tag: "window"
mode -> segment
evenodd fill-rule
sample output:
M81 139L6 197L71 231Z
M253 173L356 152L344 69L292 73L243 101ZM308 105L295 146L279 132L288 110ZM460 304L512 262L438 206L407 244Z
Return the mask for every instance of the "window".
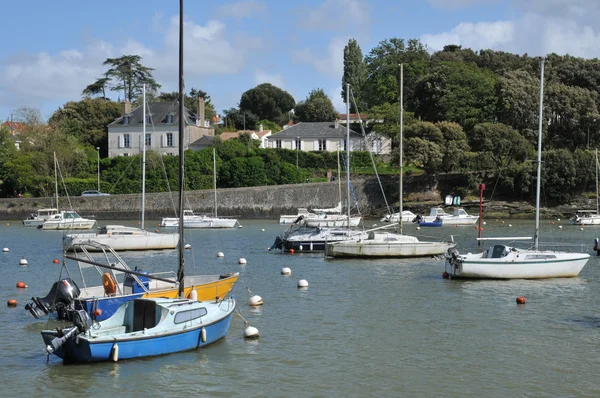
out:
M299 138L295 140L295 149L302 150L301 145L301 141Z
M199 318L207 314L207 312L206 308L197 308L199 309L195 309L186 311L178 312L175 316L174 323L177 324L194 320Z
M152 145L151 142L151 133L146 133L145 136L145 144L146 146L150 146Z
M167 113L166 122L168 124L173 124L174 122L174 115L173 113L169 113L168 115Z
M130 136L130 134L124 134L123 137L123 147L127 148L131 147Z
M326 143L326 139L319 139L318 143L319 149L319 151L323 151L327 150Z
M347 151L347 141L345 138L343 141L343 150L346 151Z
M167 133L166 136L166 146L169 147L173 147L173 133Z
M123 119L123 124L125 125L129 124L130 120L130 115L124 115L122 121Z
M152 116L150 115L146 115L146 123L147 125L151 125L152 123Z
M277 139L276 142L276 148L280 148L282 147L282 143L281 139Z

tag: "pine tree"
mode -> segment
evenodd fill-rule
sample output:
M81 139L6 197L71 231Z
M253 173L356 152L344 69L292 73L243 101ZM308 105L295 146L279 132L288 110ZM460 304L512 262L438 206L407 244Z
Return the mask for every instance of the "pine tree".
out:
M351 90L359 110L357 110L352 99L352 97L350 98L351 112L356 113L357 111L366 112L367 105L361 98L361 92L366 79L366 66L363 59L363 55L360 47L355 39L350 39L344 50L344 70L342 80L342 90L341 94L344 102L346 102L346 86L349 82Z

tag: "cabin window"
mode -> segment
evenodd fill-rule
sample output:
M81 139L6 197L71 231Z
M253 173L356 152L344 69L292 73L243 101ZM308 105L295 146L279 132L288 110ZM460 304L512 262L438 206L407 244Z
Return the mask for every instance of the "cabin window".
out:
M145 144L146 146L150 146L152 145L151 140L151 133L146 133L145 136Z
M174 320L175 324L183 323L197 319L207 314L207 311L205 307L201 308L185 311L180 312L175 315L175 319Z
M323 151L327 150L326 141L326 139L319 139L318 141L319 151Z
M173 147L173 133L167 133L166 136L166 146L169 147Z
M530 255L526 255L525 260L541 260L556 259L556 257L555 255L545 254L528 254Z

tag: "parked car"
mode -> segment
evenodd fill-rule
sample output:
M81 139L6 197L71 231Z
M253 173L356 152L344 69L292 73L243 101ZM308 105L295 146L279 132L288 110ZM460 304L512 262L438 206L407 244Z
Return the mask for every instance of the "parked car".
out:
M110 196L110 194L108 193L99 192L98 190L90 190L86 191L83 191L81 195L82 196L88 196L86 197L95 196Z

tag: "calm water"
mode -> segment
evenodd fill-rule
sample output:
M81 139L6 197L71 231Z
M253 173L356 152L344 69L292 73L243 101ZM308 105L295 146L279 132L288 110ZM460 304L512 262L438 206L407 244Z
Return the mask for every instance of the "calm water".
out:
M65 365L55 356L47 364L39 331L47 326L46 320L34 320L23 308L32 295L46 295L61 269L51 261L61 257L61 232L23 228L17 220L0 223L0 247L9 247L10 253L0 253L3 272L0 294L4 304L10 297L19 300L17 309L1 304L0 341L0 366L3 370L1 396L160 396L402 396L413 397L600 396L600 273L596 256L588 263L578 278L541 281L451 281L442 279L443 261L431 259L405 260L326 260L320 254L284 255L265 252L283 228L272 221L242 221L243 228L225 231L190 231L185 233L194 250L187 254L187 273L241 272L241 279L235 290L244 317L261 332L260 340L243 340L244 322L236 316L226 339L206 349L143 360L87 365ZM597 233L591 228L581 231L564 220L553 225L545 222L544 239L583 244L590 250ZM122 253L129 266L138 265L149 271L176 269L177 252ZM444 238L454 233L456 240L474 251L476 231L468 227L424 228L417 232L412 224L405 231ZM491 220L485 228L485 235L530 236L534 222L511 221L513 227ZM264 298L265 306L254 310L247 306L248 289ZM309 281L309 290L297 290L296 283L301 276ZM292 268L292 277L279 275L284 264ZM521 294L527 298L526 306L515 305L515 298ZM14 286L19 279L30 286L20 291ZM18 266L22 255L28 259L28 267ZM239 257L247 258L247 266L237 265ZM215 258L218 251L226 253L222 259Z

